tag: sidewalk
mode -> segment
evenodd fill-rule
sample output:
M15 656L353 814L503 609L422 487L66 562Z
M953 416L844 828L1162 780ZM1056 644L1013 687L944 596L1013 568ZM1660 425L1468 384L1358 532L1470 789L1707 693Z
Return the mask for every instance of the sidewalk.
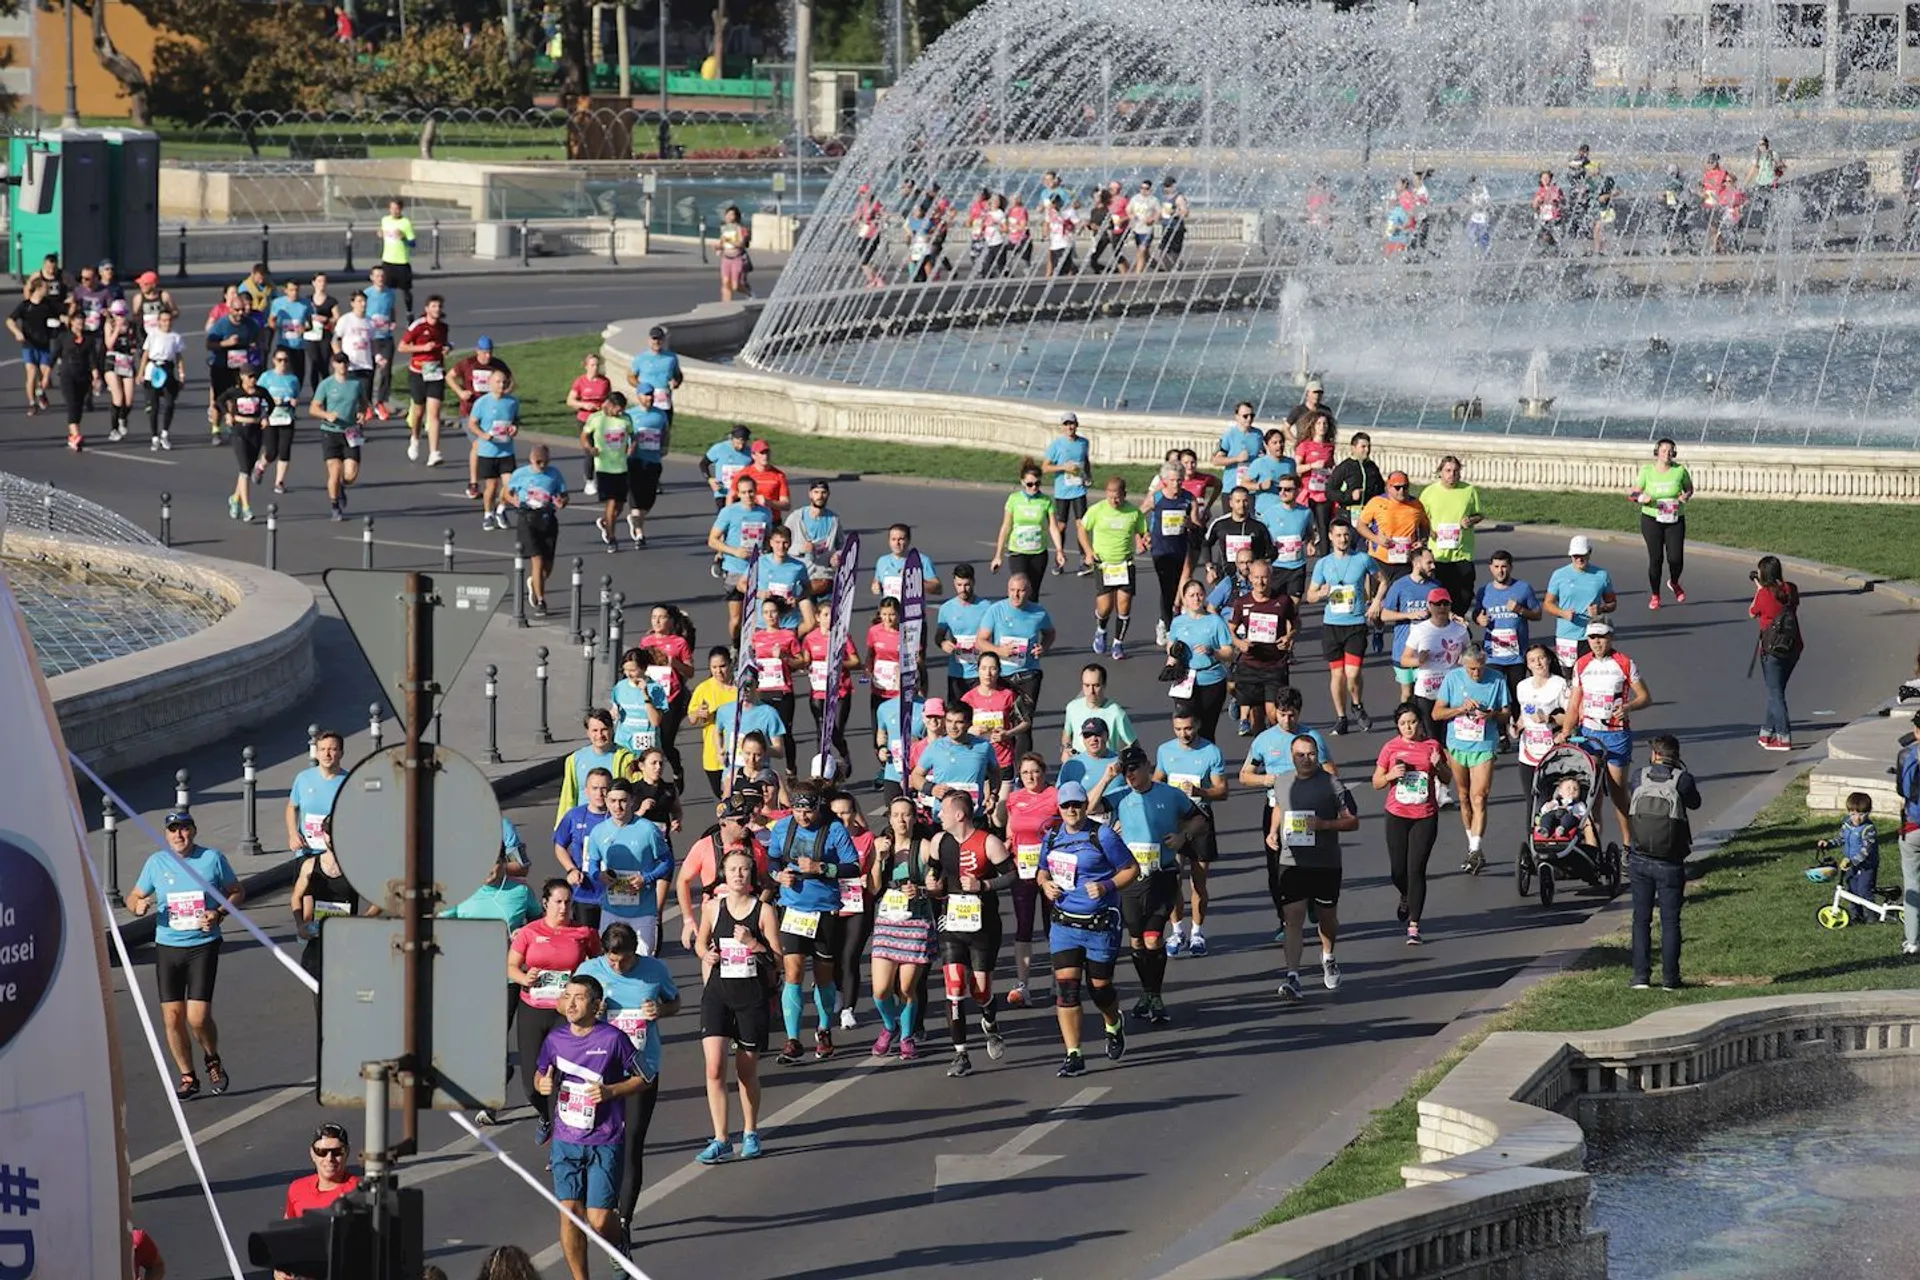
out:
M175 801L173 769L186 768L201 842L225 853L252 897L292 883L298 859L286 850L285 803L294 776L309 765L306 730L314 723L347 735L342 767L349 769L371 752L369 706L380 698L373 677L329 597L316 592L321 615L314 634L319 681L306 698L276 721L184 755L163 768L106 780L157 829ZM581 645L567 643L564 612L521 629L513 625L510 601L502 606L443 702L442 742L468 757L492 782L497 796L506 797L558 778L564 756L579 745L584 673ZM154 843L124 815L119 820L118 883L123 894L133 886ZM245 826L241 752L249 744L255 749L257 781L256 821L262 853L248 857L240 852ZM497 665L500 764L486 764L485 667ZM83 780L81 801L97 866L109 875L98 792ZM549 720L556 742L541 743L538 732L536 649L549 647ZM156 921L117 911L130 947L151 941ZM595 663L596 701L604 702L609 679L609 664L602 658ZM401 742L396 720L384 717L382 747ZM541 848L550 832L522 831L530 847ZM598 616L590 612L582 626L598 630Z
M650 253L630 256L623 251L615 264L602 253L570 252L531 256L524 267L517 256L487 260L469 253L443 254L440 267L434 268L425 250L415 250L415 292L428 281L450 277L473 278L525 276L583 276L613 273L644 275L673 271L718 273L718 264L710 250L708 262L702 262L698 240L692 237L655 236ZM346 272L343 245L330 248L283 254L276 250L269 260L270 276L276 281L322 271L342 278L363 279L378 257L355 251L353 272ZM230 284L248 275L258 256L219 262L189 261L187 276L179 275L176 248L162 236L160 273L162 287L171 288ZM755 252L756 266L774 271L784 265L788 254Z

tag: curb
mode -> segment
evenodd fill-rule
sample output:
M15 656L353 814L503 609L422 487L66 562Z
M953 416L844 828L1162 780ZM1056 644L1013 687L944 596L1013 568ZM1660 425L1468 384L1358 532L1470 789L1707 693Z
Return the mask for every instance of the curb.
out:
M506 801L561 777L566 754L549 759L530 761L493 779L492 786L497 799ZM293 885L301 857L289 856L271 866L240 876L240 883L247 899ZM134 918L120 925L120 933L129 951L153 942L158 922L156 914L150 912L147 916Z

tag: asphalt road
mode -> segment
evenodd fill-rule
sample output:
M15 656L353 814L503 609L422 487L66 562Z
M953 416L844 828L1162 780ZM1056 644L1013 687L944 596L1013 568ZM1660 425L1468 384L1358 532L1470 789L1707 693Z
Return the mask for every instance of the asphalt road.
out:
M1255 837L1258 799L1240 794L1219 809L1223 861L1216 869L1209 957L1174 961L1166 985L1173 1026L1136 1032L1127 1059L1067 1082L1052 1075L1060 1053L1049 1008L1006 1015L1009 1055L962 1082L944 1078L943 1018L933 1017L920 1064L870 1062L870 1014L831 1063L766 1068L765 1160L706 1171L690 1162L707 1135L693 1012L667 1023L663 1100L653 1125L638 1258L651 1275L911 1276L965 1264L979 1280L1150 1273L1154 1259L1433 1032L1570 936L1600 898L1570 891L1550 911L1516 897L1510 875L1521 815L1517 770L1501 762L1484 877L1455 873L1464 844L1456 820L1444 815L1423 949L1401 946L1374 794L1361 783L1362 830L1347 839L1341 993L1328 995L1311 978L1305 1007L1283 1008L1274 996L1278 957ZM313 1013L305 995L251 943L231 942L215 1007L236 1091L187 1107L231 1231L276 1217L285 1182L308 1171L304 1146L321 1112L310 1099ZM1745 564L1695 556L1687 606L1647 614L1632 550L1604 544L1599 558L1625 590L1621 646L1641 663L1657 700L1635 727L1679 733L1712 815L1784 762L1753 744L1763 694L1743 674L1752 640ZM68 455L45 420L0 414L5 467L92 497L151 525L162 487L174 493L176 542L199 553L257 561L262 532L224 519L231 455L199 444L157 457L122 445ZM442 1117L431 1116L405 1178L428 1187L427 1241L432 1258L456 1277L471 1273L481 1248L511 1239L559 1276L552 1214ZM1810 581L1802 617L1814 651L1791 690L1803 742L1873 705L1904 671L1913 615L1873 596ZM184 1158L127 999L115 1002L124 1052L136 1221L156 1233L184 1280L226 1274ZM671 599L689 606L707 644L722 638L724 616L702 545L712 510L690 464L672 463L648 553L600 554L584 512L569 515L561 544L640 603ZM382 567L437 564L441 528L457 527L463 556L504 566L508 535L481 535L458 469L409 466L392 429L376 433L352 512L377 516ZM449 282L454 316L503 338L542 336L705 297L709 282L688 279L681 292L663 280L643 303L591 280ZM985 564L1001 493L840 477L833 505L862 531L906 517L943 570L962 558ZM310 436L282 509L281 567L315 584L321 568L358 563L358 526L328 523ZM1050 658L1042 730L1050 741L1087 649L1089 584L1049 581L1045 599L1060 628L1063 648ZM1119 663L1113 687L1151 746L1167 736L1166 695L1149 654ZM1557 538L1515 532L1482 543L1512 547L1522 575L1541 587L1564 549ZM990 1182L935 1192L938 1160L994 1156ZM1335 740L1334 757L1361 778L1384 733ZM552 810L551 796L531 796L511 810L536 850ZM1301 675L1309 724L1327 727L1325 682L1312 664ZM500 1140L537 1170L540 1158L522 1108ZM696 966L674 945L667 958L693 1007ZM257 904L283 941L291 931L282 904ZM864 760L870 725L863 708L853 714L856 753ZM1386 674L1370 666L1375 711L1386 707ZM553 644L565 627L556 617L528 641ZM1247 744L1229 736L1222 746L1236 767ZM150 966L135 973L150 1000Z

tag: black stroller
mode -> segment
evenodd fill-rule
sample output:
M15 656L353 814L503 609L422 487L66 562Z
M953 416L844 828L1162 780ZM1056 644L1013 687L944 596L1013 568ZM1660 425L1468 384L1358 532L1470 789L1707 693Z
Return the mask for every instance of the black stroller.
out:
M1607 779L1598 750L1580 738L1551 748L1536 770L1529 802L1528 830L1516 859L1515 884L1522 898L1531 895L1537 878L1539 899L1543 907L1551 907L1559 881L1576 878L1596 888L1604 887L1610 897L1619 894L1623 872L1623 855L1616 842L1598 843ZM1579 801L1587 807L1595 841L1586 841L1579 829L1569 833L1543 829L1538 816L1542 807L1566 779L1573 779L1580 785Z

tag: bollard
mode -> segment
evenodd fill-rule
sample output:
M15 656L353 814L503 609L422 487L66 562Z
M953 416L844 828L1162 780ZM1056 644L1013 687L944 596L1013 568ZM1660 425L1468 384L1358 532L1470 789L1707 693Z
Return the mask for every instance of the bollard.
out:
M375 567L374 539L374 530L375 520L373 516L369 515L364 518L362 541L362 568L371 570Z
M265 567L270 571L277 570L277 504L269 503L267 507Z
M497 737L498 669L496 664L488 664L485 669L484 695L487 703L487 739L485 757L486 763L501 763L503 758L499 750Z
M111 795L102 794L102 828L105 840L108 871L108 890L110 904L117 909L126 906L119 884L119 859L117 811Z
M584 577L583 573L584 559L576 556L572 561L570 582L571 586L571 600L569 616L569 628L567 636L569 643L577 643L581 640L583 607L582 592Z
M243 775L243 806L244 826L239 851L243 856L258 856L262 851L257 825L257 773L255 763L255 749L249 745L242 749Z
M530 266L530 237L528 219L522 218L520 225L520 266L525 267Z
M261 227L261 242L260 261L263 267L267 268L270 275L270 228L268 224L263 223Z
M431 247L431 269L435 271L441 270L441 232L439 219L435 218L432 223L430 235Z
M161 496L161 514L160 523L162 546L171 548L171 493L163 492Z
M582 638L582 655L584 666L583 699L583 717L595 708L594 697L595 688L594 671L596 649L596 636L590 629Z
M443 530L443 567L445 571L453 571L455 566L454 531L451 527Z
M513 625L517 628L525 628L529 626L527 615L527 592L528 584L526 559L517 549L514 558L514 598Z
M603 574L600 579L599 598L599 634L604 637L609 634L613 604L612 597L612 579L610 574Z
M701 258L703 264L708 264L707 235L707 223L703 214L698 220L697 227Z
M617 250L617 215L609 215L609 265L615 267L619 265Z
M178 259L177 278L184 281L188 276L188 257L187 228L183 223L178 230Z
M381 704L377 701L370 704L369 709L369 734L371 741L372 750L377 753L381 749L383 736L383 717Z
M545 646L539 646L536 651L537 662L535 676L537 684L538 729L542 744L551 744L554 740L550 730L548 702L549 661L549 649Z
M608 650L610 672L615 682L621 677L621 659L623 652L622 645L624 637L624 609L616 605L611 614L609 623Z
M310 763L317 763L317 743L320 727L316 724L309 724L307 734L307 757Z
M174 807L176 811L188 811L190 807L190 776L188 770L182 768L176 772L175 778L176 788Z
M350 221L346 224L345 239L345 252L344 271L349 274L355 272L353 232L354 234L354 224Z

